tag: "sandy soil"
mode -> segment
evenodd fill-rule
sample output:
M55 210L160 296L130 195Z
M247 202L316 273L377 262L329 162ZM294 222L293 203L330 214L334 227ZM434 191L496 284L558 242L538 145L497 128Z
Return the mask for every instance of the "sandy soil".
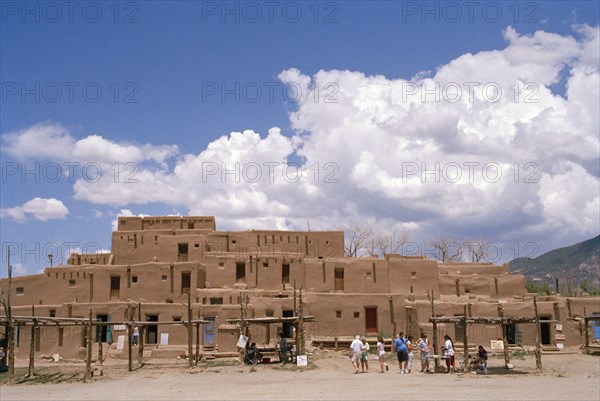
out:
M417 371L407 375L399 375L397 366L390 357L390 371L384 374L378 373L377 361L371 361L371 373L355 374L348 358L341 353L317 350L309 360L309 367L303 368L289 365L282 367L276 364L252 367L239 365L235 360L214 360L194 369L186 368L187 361L152 360L132 373L127 372L125 361L109 361L104 366L104 376L95 376L88 384L81 381L84 365L80 363L63 363L59 366L46 364L37 366L37 385L27 381L13 386L5 386L6 374L1 375L0 400L188 400L235 399L252 400L311 399L334 400L413 400L600 400L600 357L585 355L576 352L559 354L543 355L544 374L535 373L535 361L533 355L513 357L514 370L503 370L503 360L495 355L489 359L489 375L459 374L424 374ZM26 368L21 365L16 378L22 382ZM38 384L46 380L50 383Z

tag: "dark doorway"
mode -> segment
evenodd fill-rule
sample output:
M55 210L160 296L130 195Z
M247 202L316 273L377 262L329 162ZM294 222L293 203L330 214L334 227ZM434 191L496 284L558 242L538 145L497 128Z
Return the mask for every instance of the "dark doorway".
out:
M110 300L119 300L120 296L120 276L111 276L110 279Z
M245 282L245 262L236 262L236 282Z
M286 338L292 338L294 333L293 332L293 323L288 322L284 322L283 325L283 333ZM283 310L282 317L293 317L294 315L294 311L292 310Z
M517 344L517 325L515 324L505 325L507 340L508 344Z
M186 243L181 243L179 244L178 245L178 262L187 262L188 260L188 244Z
M203 319L212 323L207 323L203 325L203 347L211 347L215 345L215 317L204 317Z
M112 342L112 335L111 331L110 326L106 325L96 326L96 336L95 340L97 343L99 335L101 342L110 343ZM111 320L109 315L103 315L97 314L96 319L102 322L107 322Z
M282 284L289 284L290 282L290 265L288 264L282 264Z
M378 334L378 324L377 311L377 307L365 307L365 332L368 334Z
M546 316L541 316L540 318L541 324L540 322L541 330L541 340L543 345L548 345L552 344L551 340L550 329L550 323L545 323L542 321L546 320L550 320L550 317Z
M158 325L153 324L155 325L147 325L146 343L151 344L157 344L158 340ZM149 322L158 322L158 315L147 315L145 319Z
M335 291L344 291L344 269L342 268L335 268L334 272L335 282Z
M181 275L181 294L185 294L189 293L191 284L191 273L189 272L182 272Z

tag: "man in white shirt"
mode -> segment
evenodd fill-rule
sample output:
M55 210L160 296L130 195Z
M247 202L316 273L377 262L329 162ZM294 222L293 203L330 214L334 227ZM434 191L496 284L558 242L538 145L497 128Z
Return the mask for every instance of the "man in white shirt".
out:
M350 346L351 350L351 360L353 365L355 369L355 373L359 373L359 370L360 356L364 347L363 343L360 339L360 335L356 335L355 339L352 342Z

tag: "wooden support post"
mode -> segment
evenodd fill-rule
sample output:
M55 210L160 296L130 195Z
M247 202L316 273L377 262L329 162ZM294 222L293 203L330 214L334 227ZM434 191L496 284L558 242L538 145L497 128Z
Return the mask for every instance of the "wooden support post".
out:
M571 301L568 297L566 300L567 304L568 314L569 319L570 318L572 317L571 302Z
M138 345L139 349L138 350L138 361L142 366L143 364L144 340L145 336L145 325L141 325L139 329L140 333L139 332ZM141 303L138 303L138 321L142 321Z
M187 329L188 335L188 365L191 369L194 366L193 361L192 353L193 339L193 333L192 314L191 295L191 291L188 291L187 315L188 315Z
M15 345L14 341L15 333L15 327L13 323L12 314L11 296L12 290L12 278L11 253L10 247L7 248L8 274L8 290L6 298L5 312L7 315L7 326L6 324L8 340L8 384L10 385L14 384L14 351Z
M133 328L132 324L129 320L127 323L127 339L128 361L128 371L131 372L133 371L132 348L132 340Z
M536 347L535 351L536 363L536 371L543 372L541 357L541 327L539 315L537 305L537 300L535 295L533 299L536 323Z
M460 297L460 279L458 278L456 278L455 283L456 296L459 297Z
M103 366L102 368L103 360L103 350L102 335L99 333L97 333L98 353L98 359L100 367L100 376L103 376Z
M338 344L338 338L336 335L334 338L334 346L336 353L339 349Z
M304 316L302 290L301 286L299 294L299 304L298 308L299 316L299 326L297 330L299 338L299 345L297 345L297 355L304 355L304 350L305 346L304 341L305 341L304 334Z
M195 366L199 363L200 357L199 358L200 352L200 323L197 323L196 326L196 341L195 360Z
M464 306L463 329L463 347L464 370L468 372L469 368L469 361L468 363L469 356L468 343L467 310L467 305Z
M587 354L588 352L589 354L589 334L588 327L589 319L586 317L585 316L583 320L584 328L584 347L583 352Z
M34 367L35 345L35 334L37 326L34 318L31 328L30 353L29 351L29 364L27 377L32 377L34 374ZM32 305L32 317L36 316L35 315L35 307L36 306Z
M87 332L86 339L86 366L84 378L84 382L87 382L91 377L91 370L92 348L92 308L89 311L89 321L86 328Z
M440 351L437 349L438 344L437 329L437 324L434 320L433 325L433 354L435 354ZM432 289L430 298L432 313L432 317L435 318L434 296L433 290ZM435 372L439 365L439 361L436 357L434 360L434 372ZM428 298L429 296L429 290L428 293Z
M498 314L501 319L501 326L503 345L503 349L505 365L505 368L509 368L508 367L510 363L510 358L509 354L507 337L506 328L506 322L504 316L503 308L501 304L498 304Z

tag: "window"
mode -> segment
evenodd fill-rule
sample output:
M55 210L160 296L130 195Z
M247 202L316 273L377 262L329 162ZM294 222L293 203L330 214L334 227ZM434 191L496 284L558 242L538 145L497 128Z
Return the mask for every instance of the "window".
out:
M173 321L177 322L181 321L182 317L181 319L181 316L173 316Z
M412 271L414 272L411 272L411 278L416 278L416 272Z
M76 280L74 279L70 279L69 282L69 287L75 287L76 285Z
M138 276L132 276L132 283L137 283L138 281Z
M267 309L265 312L266 317L273 317L274 315L274 310L270 309Z
M213 297L215 298L210 298L210 305L222 305L223 303L223 298L221 297Z
M195 243L194 246L195 248L199 248L200 244L199 243Z
M245 282L245 262L236 262L236 282Z
M266 268L269 266L268 261L263 261L262 266Z
M162 275L161 278L162 281L166 281L167 279L167 275Z
M335 311L336 317L337 318L341 318L342 316L342 312L341 310L337 310Z
M56 310L54 309L50 309L49 312L49 316L52 317L56 317Z
M360 318L360 312L354 312L354 318Z
M24 293L24 287L16 287L16 295L23 295Z

